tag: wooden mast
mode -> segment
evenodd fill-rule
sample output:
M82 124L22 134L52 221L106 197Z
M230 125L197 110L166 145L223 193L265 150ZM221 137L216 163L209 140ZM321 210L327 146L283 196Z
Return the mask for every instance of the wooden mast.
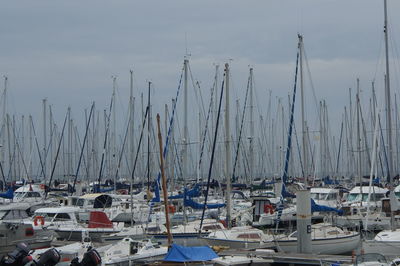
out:
M166 222L168 241L168 247L170 247L172 243L172 236L170 230L169 212L168 207L168 194L164 169L164 163L162 151L163 151L162 146L162 138L160 126L160 116L158 113L156 119L157 119L158 135L159 144L160 156L160 164L162 180L162 185L164 201L165 214L166 218Z

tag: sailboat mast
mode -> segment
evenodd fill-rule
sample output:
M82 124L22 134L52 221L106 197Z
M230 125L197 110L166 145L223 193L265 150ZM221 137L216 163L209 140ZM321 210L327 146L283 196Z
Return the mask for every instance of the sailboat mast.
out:
M357 105L356 103L357 127L357 143L358 163L358 174L360 185L360 190L362 194L362 178L361 167L362 169L361 162L361 145L360 126L360 91L359 80L357 77L357 92L356 97ZM362 201L360 201L361 206L362 205Z
M183 140L182 161L182 176L184 180L186 180L188 176L188 155L187 151L188 141L188 59L185 59L184 62L184 125Z
M299 56L300 66L299 64L300 76L300 80L301 102L301 107L302 129L302 145L303 167L303 172L306 184L308 184L309 180L308 179L309 174L308 170L307 143L307 128L305 118L305 111L304 88L303 67L303 48L304 50L303 41L303 36L298 34L300 52ZM322 140L322 135L321 138Z
M250 68L250 139L249 148L250 168L250 179L251 183L253 182L254 178L254 122L253 113L254 109L253 92L253 68Z
M388 37L388 33L387 10L387 0L384 0L384 29L385 51L386 70L385 77L385 85L386 107L386 124L387 128L388 158L388 183L391 184L392 180L391 176L392 176L393 163L392 156L392 142L391 119L391 113L390 86L389 63Z
M225 103L225 158L225 166L226 188L226 215L227 227L230 228L231 226L231 196L230 198L231 190L231 173L230 168L231 170L230 160L231 156L230 143L230 129L229 116L230 118L229 111L229 64L226 63L225 66Z
M129 135L130 145L129 144L130 161L133 162L134 158L134 130L135 126L134 121L135 121L134 116L134 102L135 100L133 94L133 70L130 70L130 103L129 107L130 111L130 117L129 122L130 120L131 125L129 125L129 129L130 133Z
M44 175L45 177L47 172L46 165L46 157L47 159L46 152L46 148L47 142L46 135L46 122L47 120L46 115L47 103L47 99L43 99L43 161ZM43 181L46 182L46 180Z

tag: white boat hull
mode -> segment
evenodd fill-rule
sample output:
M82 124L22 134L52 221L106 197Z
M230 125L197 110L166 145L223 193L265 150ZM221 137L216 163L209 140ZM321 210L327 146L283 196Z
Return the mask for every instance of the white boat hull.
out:
M274 246L276 245L272 242L246 241L237 240L221 239L202 237L204 238L200 238L205 241L209 246L221 246L228 247L231 249L250 249L269 248Z
M360 234L353 234L353 235L342 237L333 238L317 239L312 239L312 252L315 254L320 254L333 255L350 253L358 247L360 243ZM277 243L278 248L287 253L297 253L297 239L293 239L291 240L278 240Z
M365 253L371 253L379 251L379 253L385 256L392 257L397 257L399 256L400 246L400 241L390 241L370 240L364 240L362 244L362 249L363 249Z

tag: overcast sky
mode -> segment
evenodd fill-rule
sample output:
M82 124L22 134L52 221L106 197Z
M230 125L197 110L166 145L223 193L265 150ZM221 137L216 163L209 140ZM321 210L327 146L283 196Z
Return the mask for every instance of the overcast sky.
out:
M190 63L193 74L204 90L203 96L207 102L214 73L214 64L230 63L232 70L233 98L244 98L249 65L254 67L258 104L262 106L267 102L268 90L275 96L285 97L292 91L297 40L297 33L303 34L306 51L316 93L317 99L326 99L331 115L339 117L348 101L348 87L355 87L357 76L361 79L365 100L369 97L370 83L376 77L378 89L382 89L383 65L383 0L354 0L346 1L320 0L238 1L230 0L174 1L118 1L54 1L28 0L23 1L2 1L0 11L0 74L9 77L9 112L20 114L32 114L40 121L42 99L47 97L60 123L67 106L71 106L76 118L95 100L99 109L106 108L110 100L112 89L112 75L118 76L119 105L126 108L129 89L129 70L133 68L135 79L135 95L138 99L141 92L145 90L147 81L151 80L154 85L152 94L156 104L167 103L175 96L186 48L190 55ZM398 44L390 50L397 63L393 65L392 80L393 91L398 92L399 63L398 58L400 26L400 1L388 0L391 29L391 44Z

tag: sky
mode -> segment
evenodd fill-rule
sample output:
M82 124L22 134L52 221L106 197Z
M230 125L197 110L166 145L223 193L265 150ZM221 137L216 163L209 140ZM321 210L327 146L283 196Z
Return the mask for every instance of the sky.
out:
M138 102L141 93L146 91L148 81L152 81L152 96L154 105L163 110L163 104L169 103L176 93L184 57L188 53L193 76L200 84L206 104L213 80L215 64L230 63L233 91L232 100L244 98L249 67L254 67L258 109L264 114L270 90L275 100L279 97L285 100L292 93L298 32L304 36L304 42L317 101L325 98L334 128L338 128L344 106L348 103L348 89L356 87L356 77L360 78L362 97L366 103L370 95L371 81L375 79L377 90L382 90L383 66L383 1L371 0L279 0L242 1L234 0L222 0L184 1L180 0L156 1L90 0L84 1L22 0L18 1L2 1L0 11L0 74L8 76L8 112L19 115L31 113L39 123L41 117L42 99L47 98L57 120L61 123L67 107L71 106L75 118L79 121L84 111L94 100L99 110L108 108L112 91L112 76L117 76L117 104L122 118L128 105L129 85L129 70L133 69L135 79L134 92ZM391 41L392 85L395 94L399 91L399 62L398 57L400 26L400 1L388 0ZM306 99L310 109L307 114L310 120L315 119L315 104L309 80Z

